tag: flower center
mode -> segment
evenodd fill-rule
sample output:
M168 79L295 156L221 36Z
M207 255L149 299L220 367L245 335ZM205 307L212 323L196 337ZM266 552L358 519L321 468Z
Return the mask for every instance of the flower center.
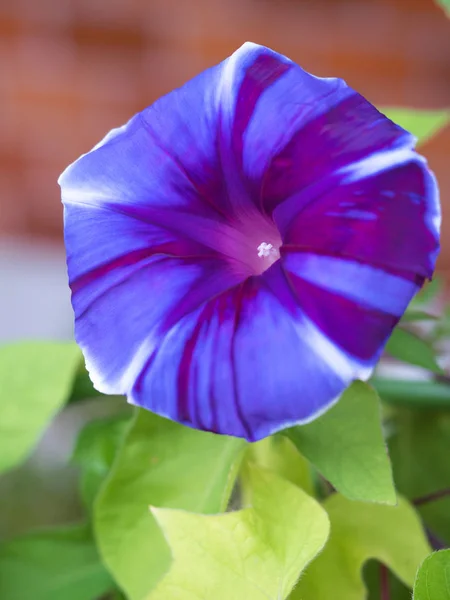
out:
M267 269L275 262L280 258L280 254L279 249L272 244L266 242L262 242L257 248L257 254L261 262L260 264L261 272L265 271Z
M259 276L280 259L280 249L283 243L281 236L274 222L254 210L244 215L241 219L233 222L232 227L225 225L216 232L223 234L219 237L212 238L212 242L217 241L218 248L228 260L233 272L242 280L252 276Z

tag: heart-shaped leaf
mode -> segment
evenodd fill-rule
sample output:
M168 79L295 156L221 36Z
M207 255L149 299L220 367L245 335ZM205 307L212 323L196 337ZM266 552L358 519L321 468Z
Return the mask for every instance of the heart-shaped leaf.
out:
M318 419L306 425L294 427L284 432L294 443L301 452L335 488L350 499L394 504L396 500L390 464L382 433L379 400L377 394L369 385L358 381L351 385L333 407Z
M105 563L131 600L142 600L170 566L170 551L157 523L149 511L149 505L178 508L207 514L216 513L226 508L246 443L239 439L207 433L188 428L144 410L139 410L125 437L114 464L94 505L94 522L99 548Z
M418 571L414 587L414 600L450 600L450 550L443 550L432 554L425 559Z
M334 494L325 501L324 507L327 511L331 524L331 536L324 550L307 569L289 600L328 600L335 598L350 600L365 600L366 592L362 577L363 564L370 559L376 559L388 566L402 582L412 588L417 568L430 551L429 546L418 516L412 506L405 500L400 498L397 506L364 503L351 501L338 494Z
M209 516L197 515L175 510L157 509L153 511L171 546L173 557L173 564L171 569L147 600L201 600L207 599L222 600L238 599L253 600L284 600L287 596L305 567L324 546L329 530L329 523L325 512L315 500L298 487L272 473L253 467L246 477L251 491L252 507L228 514Z

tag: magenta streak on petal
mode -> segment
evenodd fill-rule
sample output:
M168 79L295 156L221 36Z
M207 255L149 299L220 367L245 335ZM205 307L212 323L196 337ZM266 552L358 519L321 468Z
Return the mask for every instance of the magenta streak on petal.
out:
M266 50L263 54L259 53L252 64L243 70L243 78L239 85L238 79L240 70L236 68L240 61L248 59L248 55L230 57L224 67L220 91L221 104L217 121L217 151L222 169L228 195L229 212L239 220L249 215L257 206L258 199L253 197L248 187L243 168L242 151L242 136L250 121L256 105L263 92L285 73L291 66Z
M239 279L227 265L219 260L215 261L209 261L209 265L206 261L204 267L205 271L203 277L193 282L178 299L175 305L165 315L158 323L156 329L152 333L153 341L151 354L153 355L158 349L159 344L174 325L180 321L186 316L200 309L206 302L211 301L239 283ZM167 272L169 278L171 275L171 266L168 264ZM141 371L145 371L148 367L148 364L143 364ZM186 264L195 264L197 261L190 261L186 260ZM150 355L150 362L152 358Z
M151 256L159 254L172 257L192 259L210 258L212 255L206 255L203 253L195 254L193 253L189 254L189 250L192 251L188 244L182 240L177 240L164 243L157 245L151 245L147 248L141 248L116 257L106 262L99 265L88 272L77 277L70 282L72 293L76 293L84 287L103 277L112 271L133 265L138 267L138 263Z
M133 269L132 276L126 272L118 287L113 286L102 293L102 297L95 296L94 303L88 298L89 304L81 318L79 307L77 311L78 334L84 335L88 330L93 336L93 329L98 327L95 321L95 312L89 311L103 303L108 320L116 327L116 337L126 344L128 355L127 363L123 372L115 368L115 374L122 393L128 393L139 374L146 370L157 354L162 343L174 325L186 315L193 312L205 302L238 282L235 275L221 265L220 260L191 260L160 256L154 256L147 260L153 260L152 264L142 263L143 267L141 273ZM95 340L90 347L91 364L98 385L103 385L102 381L96 374L101 375L96 358L98 350L107 343L106 338L115 336L111 330L104 333L103 337ZM147 293L139 296L140 300L134 303L130 295L131 306L122 303L120 296L135 286L140 274L140 290ZM119 314L113 298L118 298L122 308ZM179 285L180 278L186 281L184 288ZM123 330L127 325L127 318L131 330ZM86 304L86 290L85 295L80 300ZM75 296L76 305L80 304Z
M107 264L103 264L87 273L81 275L74 280L70 282L72 294L72 302L76 301L79 295L86 296L86 289L94 287L96 283L109 274L116 273L118 269L124 270L124 274L115 278L114 282L105 289L101 289L98 285L99 290L96 290L92 298L86 299L85 297L81 308L77 305L76 316L76 320L80 320L84 318L95 303L110 294L113 289L125 281L138 270L146 265L146 260L152 257L154 253L148 249L140 249L114 259ZM167 258L162 255L162 259Z
M202 319L208 319L211 312L211 304L208 302L204 307L197 319L195 327L191 335L187 340L184 347L178 371L178 395L176 400L177 404L177 416L182 422L189 423L198 423L199 426L205 429L207 428L202 419L201 411L196 411L196 415L190 414L189 405L189 392L190 388L195 390L199 388L197 379L198 375L196 365L193 359L196 347L203 324ZM216 427L213 423L210 431L215 431Z
M159 208L154 208L150 206L126 205L109 205L104 203L101 208L117 213L148 223L179 235L183 238L202 245L207 249L213 250L229 258L233 261L241 261L244 257L235 249L246 248L248 243L243 232L233 226L210 219L199 214L193 214L179 210L174 214L174 210Z
M241 280L251 275L258 274L263 271L262 262L258 256L258 247L263 242L270 243L278 249L281 244L281 238L275 223L263 216L254 208L248 211L247 217L239 220L235 219L229 224L218 222L200 215L185 212L178 210L175 217L172 210L133 205L109 205L104 203L101 208L145 222L177 234L186 240L186 244L190 241L202 246L205 250L197 247L196 251L198 255L208 254L208 250L218 254L229 266Z
M312 184L316 184L325 178L331 176L340 168L377 152L402 145L406 147L414 145L412 136L384 117L371 105L358 94L354 93L326 112L299 129L285 146L272 160L264 181L264 205L267 213L271 214L278 205Z
M142 123L153 142L179 170L195 191L200 199L210 206L217 214L216 216L218 220L228 221L229 217L222 206L223 202L217 201L217 196L221 197L225 192L225 185L219 173L213 174L211 168L205 161L203 165L198 165L198 170L195 172L186 170L181 160L174 151L169 152L158 139L150 124L144 118L140 113L140 118ZM203 174L210 173L207 185L202 181L200 177L195 177L196 172ZM215 185L211 187L211 181L215 181Z
M211 420L207 427L202 422L202 418L198 408L199 402L189 403L190 389L199 390L195 380L196 375L192 373L193 364L199 369L198 360L194 361L194 354L199 346L203 327L208 327L210 322L214 317L218 318L219 325L227 319L222 313L228 306L227 296L234 297L233 305L235 314L233 327L235 331L239 321L239 306L244 290L245 282L237 286L208 301L198 315L194 330L186 342L180 363L178 374L178 386L179 394L177 398L177 411L181 420L186 423L197 423L213 432L218 431L218 417L217 412L218 408L214 400L213 391L210 386L209 392ZM233 340L230 346L231 353L229 358L233 377L233 394L229 400L234 402L236 413L247 435L251 435L249 427L245 420L239 401L234 364L235 360ZM213 379L210 375L209 380L211 385Z
M360 304L398 316L403 314L413 295L418 291L419 287L416 282L399 275L393 275L382 269L378 269L372 265L367 265L341 257L332 257L302 252L284 252L282 261L285 268L293 273L298 277L333 293L343 296Z
M345 351L363 361L373 361L378 358L385 343L400 317L361 304L328 290L324 289L298 277L293 273L285 270L286 275L289 279L299 304L306 314L326 336Z
M283 244L280 248L280 256L282 257L288 254L297 253L309 255L310 254L320 257L326 257L352 261L364 265L371 266L377 269L384 270L388 274L400 277L415 284L420 288L424 283L426 279L423 275L418 275L413 272L391 267L376 261L369 262L353 256L344 252L337 253L324 249L314 249L312 252L310 249L299 244Z
M264 274L262 278L274 297L276 297L282 306L294 316L293 324L299 336L306 341L311 351L322 359L341 381L349 383L355 379L367 380L372 372L375 360L363 361L350 354L323 333L318 325L311 319L307 315L300 305L298 296L289 274L280 260Z
M248 293L249 288L253 288L255 279L254 277L250 277L238 287L233 290L233 295L235 295L235 316L233 328L232 342L231 347L232 351L230 359L233 377L234 397L234 401L236 412L240 420L248 440L252 439L253 435L252 429L246 419L245 414L239 392L240 388L238 381L236 370L236 363L238 359L236 351L236 335L240 322L243 298L248 294L247 300L250 296ZM253 294L256 296L256 289Z
M286 232L289 228L293 219L298 216L307 205L320 197L327 192L339 186L344 179L345 175L338 172L334 172L328 176L323 178L316 182L312 183L305 188L293 194L277 205L272 214L272 217L279 231L282 238L284 238Z
M248 282L257 280L251 279L226 291L207 301L204 305L192 310L195 325L184 341L182 352L178 365L173 367L177 382L176 395L173 399L175 406L168 411L170 416L185 424L215 432L220 430L219 412L222 416L222 420L228 422L232 413L239 422L239 427L235 426L234 433L240 431L239 435L246 435L250 440L253 436L251 428L246 419L245 412L241 406L235 370L235 363L238 359L234 343L234 336L239 327L241 303L248 290ZM212 367L224 369L224 365L216 365L214 361L214 343L204 344L211 334L217 334L217 347L227 343L227 337L221 327L229 322L231 317L233 321L229 354L226 361L231 372L231 391L219 404L215 394L222 395L222 390L217 388L217 375L208 370ZM166 343L162 340L144 365L136 381L132 391L133 402L146 405L143 396L146 378L152 375L151 371ZM199 398L198 391L202 389L200 378L210 383L208 387ZM234 406L233 412L229 407L226 416L224 402L231 402ZM158 401L149 397L147 407L155 406ZM166 340L175 336L168 327L166 333ZM174 325L175 329L186 320L182 316ZM202 347L207 354L205 361L200 354ZM206 412L206 404L210 406ZM152 386L156 383L154 377Z
M215 432L226 430L240 436L246 435L240 406L236 401L232 358L234 354L233 344L234 336L234 324L236 317L236 304L235 300L241 286L235 286L208 301L188 317L194 326L186 328L188 322L185 317L179 321L174 330L178 341L182 335L180 363L172 365L177 379L177 391L173 401L176 406L177 420L179 412L182 416L181 422L196 426L200 424L205 429Z
M207 249L201 246L196 246L189 240L179 239L160 244L152 245L149 241L149 246L118 256L105 263L101 264L87 272L80 275L70 282L72 293L72 299L77 305L76 316L77 320L83 318L95 302L112 293L114 289L123 284L140 271L144 273L155 260L162 261L174 258L181 264L185 260L187 265L212 263L217 265L217 270L224 270L223 281L229 281L229 285L235 284L236 279L229 280L230 274L220 254L211 252L207 254ZM211 289L215 289L215 283L211 282Z
M254 113L244 135L243 160L245 173L249 180L255 196L260 197L264 186L264 178L269 174L271 162L287 145L294 135L308 124L354 93L342 80L316 78L295 65L292 69L265 91L255 108ZM266 214L265 206L261 205L260 210Z
M433 270L432 260L437 244L436 235L425 223L430 200L425 185L423 167L412 160L407 163L329 191L312 203L308 204L293 220L284 237L284 243L317 253L323 252L336 256L347 256L366 263L380 266L391 271L403 271L429 278ZM378 218L371 220L354 220L350 222L345 216L350 208L368 210ZM393 190L394 197L385 193Z
M238 166L242 167L243 141L243 137L253 114L256 105L260 97L268 87L272 85L285 73L293 67L293 63L280 62L279 58L271 54L259 54L254 62L246 71L245 76L238 92L235 110L235 115L232 138L233 142L233 149L238 159Z
M105 393L127 393L131 402L188 425L254 440L297 423L306 422L322 413L354 378L368 378L388 336L415 288L432 273L438 245L439 213L437 191L425 162L413 154L413 137L387 119L342 81L314 78L287 59L255 44L246 44L231 57L155 103L70 167L60 179L66 211L65 232L76 334L96 386Z

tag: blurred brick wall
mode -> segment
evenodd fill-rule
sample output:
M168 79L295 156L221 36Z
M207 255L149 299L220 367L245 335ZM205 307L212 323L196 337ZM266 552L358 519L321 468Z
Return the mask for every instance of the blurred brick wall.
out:
M0 0L0 233L47 236L61 239L61 209L56 178L66 165L91 147L112 127L121 124L135 112L205 68L221 60L247 40L265 44L287 55L315 74L340 76L377 105L407 105L425 108L450 106L450 23L431 0L70 0ZM440 181L445 213L450 217L450 133L449 129L423 149ZM450 268L450 225L444 229L442 268Z

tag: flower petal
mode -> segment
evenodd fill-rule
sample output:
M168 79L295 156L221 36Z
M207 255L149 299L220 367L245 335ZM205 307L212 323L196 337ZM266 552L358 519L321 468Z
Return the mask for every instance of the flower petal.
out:
M246 44L224 62L208 70L141 112L68 168L60 178L65 209L65 235L77 340L85 355L95 386L105 393L126 393L131 402L195 427L256 440L282 428L313 419L329 406L354 378L368 378L388 336L415 291L432 272L437 255L440 214L436 184L425 163L413 150L414 138L385 117L341 80L315 78L286 58L261 46ZM282 258L256 278L271 261L261 262L258 250L263 245Z
M283 199L341 166L377 150L403 144L412 145L414 138L379 113L376 109L339 79L314 77L285 57L265 47L246 43L225 61L194 78L182 87L164 96L130 120L126 125L113 131L99 144L65 171L60 180L63 190L63 200L110 205L148 220L155 219L155 210L166 212L175 209L192 214L201 211L204 217L233 222L258 207L264 179L265 212L269 213Z
M194 215L200 212L204 218L213 219L220 222L222 218L215 208L208 204L203 199L220 192L214 187L220 177L218 172L209 180L208 174L213 172L208 164L202 166L200 145L192 140L193 153L199 161L196 173L208 180L203 182L209 193L201 196L196 186L198 182L194 182L183 166L164 147L161 141L155 138L141 112L134 117L124 126L111 132L101 143L66 169L59 179L62 189L63 202L108 208L147 222L165 225L169 223L182 229L183 213ZM168 105L169 116L171 111ZM149 107L155 112L155 108Z
M335 257L319 256L298 253L285 255L283 259L283 267L292 290L302 310L328 339L351 356L356 358L368 366L373 366L378 359L392 331L412 298L420 286L416 283L357 262Z
M65 217L74 225L66 228L66 242L72 298L76 319L75 326L76 338L85 355L87 365L94 383L99 390L105 393L126 393L134 374L138 374L145 360L176 320L216 294L237 283L240 279L220 256L189 240L185 240L151 225L108 209L69 204L65 208Z
M334 401L353 378L369 376L371 368L342 351L328 339L299 308L278 262L260 277L254 277L214 298L175 325L147 362L129 396L133 403L194 427L241 437L254 441L293 424L304 423L319 415Z
M297 277L331 292L345 297L369 308L389 313L398 317L402 316L412 297L419 290L419 285L415 282L386 272L377 268L344 258L310 254L303 252L283 253L283 268Z
M413 278L431 278L439 248L440 211L437 186L423 159L411 151L401 151L378 161L373 157L362 165L355 164L343 179L340 185L320 194L304 207L291 205L289 219L282 215L283 238L286 249L350 258L364 263L380 267L389 272L407 274Z
M133 378L138 374L144 362L165 335L168 328L180 317L215 294L235 283L232 275L227 276L213 260L197 261L154 255L141 260L137 266L132 264L117 267L103 280L93 281L72 293L72 302L76 316L75 329L76 339L84 353L90 374L96 388L105 393L126 393Z
M414 147L414 137L380 113L377 109L340 79L315 77L285 57L264 47L246 43L225 62L221 77L220 102L222 128L220 137L223 154L241 172L247 191L253 199L258 198L262 202L260 208L269 216L278 204L295 195L330 176L343 167L384 150ZM234 171L230 167L224 174L230 174Z
M266 211L270 212L281 203L294 196L297 204L307 202L316 186L320 184L320 189L333 187L340 182L335 176L343 168L385 150L411 149L415 138L385 117L361 96L349 88L338 79L337 90L323 97L312 95L310 102L317 102L313 109L298 117L294 128L288 126L289 136L287 143L273 156L264 180L264 203ZM273 141L273 136L270 131L264 131L265 135ZM255 133L255 145L260 142ZM305 196L300 195L307 190ZM274 111L279 109L274 106Z

